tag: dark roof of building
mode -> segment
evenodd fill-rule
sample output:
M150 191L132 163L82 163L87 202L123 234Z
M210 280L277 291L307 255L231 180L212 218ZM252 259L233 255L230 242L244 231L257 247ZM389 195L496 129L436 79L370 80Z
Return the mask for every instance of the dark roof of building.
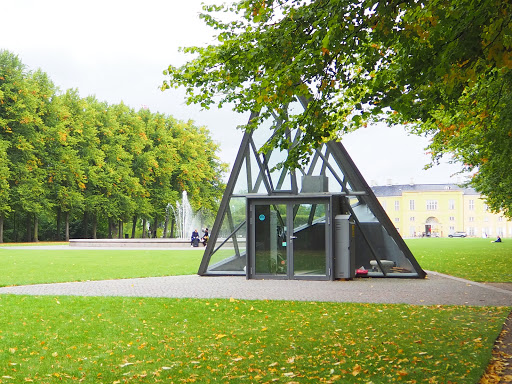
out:
M377 197L396 196L401 196L403 192L436 192L457 191L462 192L466 195L480 195L477 191L472 188L468 187L461 187L456 184L404 184L402 185L397 185L375 186L371 187L374 193Z

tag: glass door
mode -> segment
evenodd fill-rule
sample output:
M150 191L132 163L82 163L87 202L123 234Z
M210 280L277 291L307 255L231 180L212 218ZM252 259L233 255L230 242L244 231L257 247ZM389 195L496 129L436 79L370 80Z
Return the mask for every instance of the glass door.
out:
M286 204L271 204L259 205L254 206L253 212L254 234L254 273L257 275L267 275L280 276L286 278L288 274L288 257L287 208Z
M330 264L328 258L329 250L327 246L329 237L328 232L329 203L324 200L301 200L301 203L289 202L283 199L276 200L262 199L261 201L257 200L250 204L251 217L249 233L251 240L249 277L255 278L308 279L325 280L330 278Z
M315 277L320 278L324 278L328 277L326 241L327 241L327 233L326 229L328 204L324 203L305 203L293 205L293 233L291 236L291 243L293 246L293 278L310 278Z

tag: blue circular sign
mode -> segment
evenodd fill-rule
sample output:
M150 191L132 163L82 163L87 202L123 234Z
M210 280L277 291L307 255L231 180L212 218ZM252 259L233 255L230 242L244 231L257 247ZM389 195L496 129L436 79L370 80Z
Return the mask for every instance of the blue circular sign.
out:
M259 219L260 221L264 221L266 217L264 214L260 214L259 217Z

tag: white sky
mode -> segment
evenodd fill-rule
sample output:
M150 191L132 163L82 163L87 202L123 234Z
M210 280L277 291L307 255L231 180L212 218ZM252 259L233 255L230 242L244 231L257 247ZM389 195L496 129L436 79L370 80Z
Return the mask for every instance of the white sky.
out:
M197 106L187 106L184 102L182 90L159 91L159 86L165 78L161 72L170 64L180 65L188 58L177 51L179 47L213 43L213 32L197 17L201 9L201 0L147 0L143 1L125 0L0 0L0 49L6 49L17 55L30 70L41 68L61 90L76 88L82 97L94 94L98 100L114 104L122 102L137 110L145 105L153 112L160 112L182 120L194 120L197 125L208 127L214 140L221 145L221 159L232 165L243 134L235 127L247 121L248 116L237 114L226 108L203 111ZM369 183L384 184L391 180L394 184L401 183L440 183L461 181L460 177L450 177L461 167L445 164L424 172L423 167L429 160L424 149L428 143L425 138L407 135L401 128L372 127L347 135L343 142L361 172Z

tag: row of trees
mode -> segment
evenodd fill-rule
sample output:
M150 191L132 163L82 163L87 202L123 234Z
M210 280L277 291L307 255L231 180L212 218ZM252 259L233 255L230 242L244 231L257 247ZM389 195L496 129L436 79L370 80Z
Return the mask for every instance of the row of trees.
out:
M292 143L287 134L276 134L268 146L290 149L288 163L292 166L305 160L310 150L326 140L337 139L345 132L379 121L407 126L414 133L431 137L432 165L447 154L461 164L461 170L474 173L470 183L486 197L488 206L512 218L512 77L512 2L499 0L414 0L410 1L380 0L239 0L235 4L206 6L201 18L218 32L218 42L209 46L185 48L185 52L195 54L193 59L181 67L168 66L169 77L162 88L185 86L188 94L187 101L207 107L215 103L232 103L237 111L261 111L261 120L271 114L281 115L284 123L278 128L284 132L288 127L299 128L300 140ZM310 99L306 112L288 116L282 106L293 102L297 95Z
M44 72L38 70L29 72L17 56L5 50L0 52L0 241L36 241L74 237L123 236L123 223L132 222L131 237L135 235L138 225L145 229L147 220L153 230L164 224L167 232L168 204L175 205L183 190L187 190L193 209L214 213L223 189L222 176L226 169L216 155L218 148L204 128L144 109L136 111L123 104L110 105L93 97L81 98L76 90L59 91Z

